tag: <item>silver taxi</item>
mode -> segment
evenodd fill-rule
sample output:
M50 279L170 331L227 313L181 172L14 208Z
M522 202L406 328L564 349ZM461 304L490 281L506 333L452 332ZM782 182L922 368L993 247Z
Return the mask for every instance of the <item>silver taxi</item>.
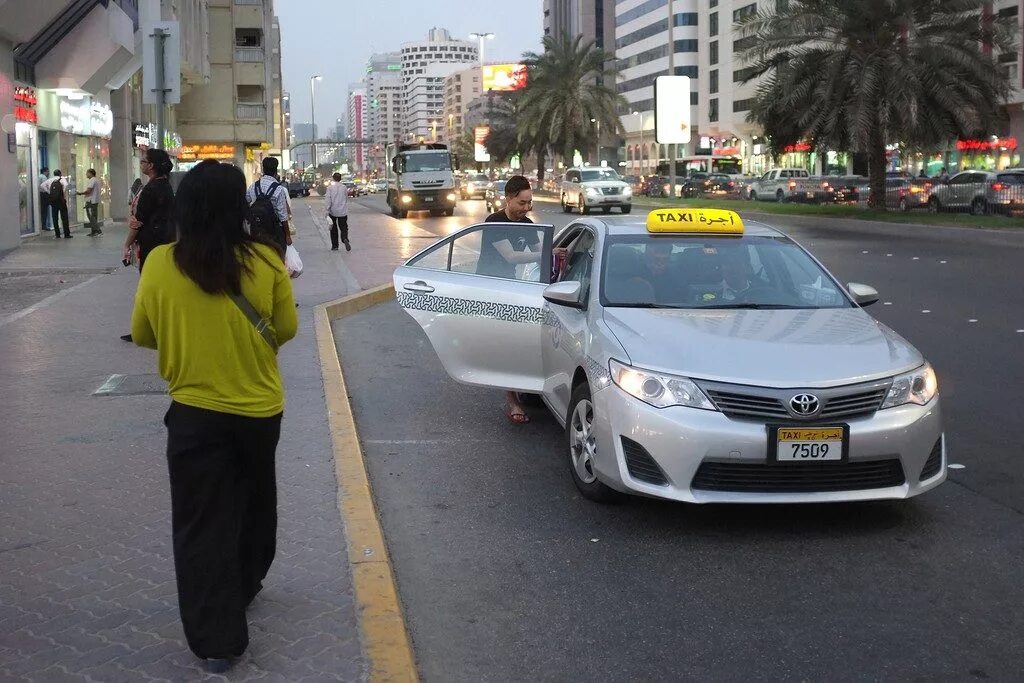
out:
M642 218L581 218L554 235L552 226L494 223L471 226L429 247L394 272L398 303L420 324L449 375L463 383L538 394L566 431L564 457L578 490L591 500L610 501L623 492L690 502L785 503L909 498L941 484L946 478L946 455L936 374L910 343L862 310L879 298L873 288L853 283L843 286L799 244L776 230L723 210L663 209ZM556 276L551 256L554 246L568 249Z

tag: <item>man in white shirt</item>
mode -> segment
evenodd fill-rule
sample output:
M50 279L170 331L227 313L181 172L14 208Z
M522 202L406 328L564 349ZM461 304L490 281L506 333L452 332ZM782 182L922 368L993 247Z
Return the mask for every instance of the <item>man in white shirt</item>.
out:
M100 184L96 176L96 171L93 169L88 169L85 190L75 193L78 195L85 195L85 208L87 219L87 225L90 229L89 236L97 236L103 234L98 221L98 208L100 200Z
M340 181L342 177L340 173L335 173L332 177L334 182L327 189L325 199L327 217L331 220L330 234L333 252L339 249L339 236L347 251L352 251L348 235L348 187Z
M278 159L274 157L265 157L262 163L263 175L252 185L248 189L246 195L247 202L250 207L256 202L257 197L267 196L281 225L278 234L268 235L284 249L292 243L288 222L289 216L287 202L287 188L277 180L276 175L278 171ZM250 230L253 225L250 221Z
M48 192L49 190L49 167L42 167L40 171L37 185L39 198L41 219L41 228L45 231L50 231L50 216Z

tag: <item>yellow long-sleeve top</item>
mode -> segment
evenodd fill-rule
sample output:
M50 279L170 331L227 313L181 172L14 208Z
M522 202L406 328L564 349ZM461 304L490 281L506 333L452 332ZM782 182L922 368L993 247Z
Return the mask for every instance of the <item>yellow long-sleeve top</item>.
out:
M212 295L205 292L178 268L173 259L174 244L155 247L147 258L135 299L131 328L133 341L140 346L157 349L159 373L169 383L169 392L175 401L198 408L251 417L269 417L281 412L284 406L284 390L274 351L228 295ZM255 245L264 258L253 256L247 259L250 271L242 276L242 293L262 316L271 321L278 343L282 344L296 336L298 324L290 279L280 257L268 246Z

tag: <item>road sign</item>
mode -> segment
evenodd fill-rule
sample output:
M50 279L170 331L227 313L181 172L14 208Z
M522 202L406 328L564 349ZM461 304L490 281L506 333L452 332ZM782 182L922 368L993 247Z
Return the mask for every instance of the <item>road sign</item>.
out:
M161 21L147 25L143 30L143 103L148 104L176 104L180 102L180 76L181 72L180 41L180 30L178 21ZM158 54L162 54L162 72L158 67ZM159 98L162 90L163 99Z
M690 142L692 132L691 123L690 78L686 76L658 76L655 81L655 137L658 144L684 144Z

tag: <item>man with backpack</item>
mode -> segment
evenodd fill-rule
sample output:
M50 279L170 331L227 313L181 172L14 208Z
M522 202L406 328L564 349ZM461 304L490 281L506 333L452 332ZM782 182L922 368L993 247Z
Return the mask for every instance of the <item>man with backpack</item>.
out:
M275 178L279 164L277 157L265 157L262 163L263 175L247 190L246 198L250 208L247 217L250 234L254 236L262 234L270 238L280 247L282 254L292 242L288 224L287 188Z
M55 169L52 177L48 182L47 186L48 203L51 211L53 227L56 239L61 239L60 229L58 218L62 219L63 223L64 238L72 238L69 226L69 213L67 199L66 184L59 169Z

